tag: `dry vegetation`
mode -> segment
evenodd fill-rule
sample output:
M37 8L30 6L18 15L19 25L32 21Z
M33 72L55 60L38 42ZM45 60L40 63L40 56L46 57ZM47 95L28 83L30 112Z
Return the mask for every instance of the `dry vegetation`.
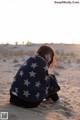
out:
M26 55L30 56L34 54L34 51L26 51L26 52L22 50L16 51L11 50L7 50L3 49L5 50L0 50L0 57L6 57L4 58L15 56L22 56Z
M18 57L30 56L34 55L37 49L38 48L39 48L40 45L36 45L37 48L35 50L35 46L33 45L28 45L30 46L26 45L21 45L23 46L16 45L18 46L14 45L13 46L7 45L3 45L5 46L0 45L0 58L3 58L5 63L7 57L8 59L13 58L17 58L15 57L19 58ZM48 44L51 46L55 49L56 57L55 56L57 63L61 63L62 62L66 64L68 63L69 64L73 62L75 63L75 62L79 64L80 62L80 56L78 55L77 54L77 50L79 53L80 50L78 45L76 48L76 45L63 45L63 48L61 49L62 44L60 45Z

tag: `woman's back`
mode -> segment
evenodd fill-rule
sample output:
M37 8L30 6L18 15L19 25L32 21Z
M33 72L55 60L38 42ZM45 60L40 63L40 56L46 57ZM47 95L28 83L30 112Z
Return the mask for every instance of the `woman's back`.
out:
M37 55L33 57L30 57L21 67L18 71L15 77L13 78L15 79L10 90L10 93L11 91L14 95L14 93L19 97L22 99L24 99L26 101L31 101L33 102L43 100L48 94L48 90L50 83L50 82L48 78L48 67L46 62L43 58L38 55Z

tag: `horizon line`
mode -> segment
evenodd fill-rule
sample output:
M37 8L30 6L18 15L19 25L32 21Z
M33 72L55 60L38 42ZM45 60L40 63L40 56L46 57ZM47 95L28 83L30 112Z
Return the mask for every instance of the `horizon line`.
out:
M8 43L0 43L0 45L26 45L39 44L62 44L66 45L64 44L69 45L80 45L80 43L62 43L64 42L56 43L52 43L54 42L48 43L50 42L42 43L32 43L34 42L26 43L21 43L15 42L14 44L12 43L6 42Z

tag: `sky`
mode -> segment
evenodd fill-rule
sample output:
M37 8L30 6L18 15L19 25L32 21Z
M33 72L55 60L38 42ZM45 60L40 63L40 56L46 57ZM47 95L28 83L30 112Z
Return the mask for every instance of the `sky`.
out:
M27 43L27 41L29 41L35 43L75 43L80 43L80 3L78 4L67 4L69 3L63 4L56 3L53 1L61 1L59 0L0 0L0 43L10 43L14 44L15 42L22 43L22 42Z

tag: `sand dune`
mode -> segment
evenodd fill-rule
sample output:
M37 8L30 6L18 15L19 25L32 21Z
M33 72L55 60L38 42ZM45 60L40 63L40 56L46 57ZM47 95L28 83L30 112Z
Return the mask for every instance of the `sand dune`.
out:
M57 62L54 68L50 69L50 72L55 73L61 87L61 91L59 91L60 101L56 102L55 104L51 101L44 101L43 104L42 102L38 108L29 108L27 109L19 107L14 106L9 104L9 90L14 76L16 72L24 61L30 56L34 54L36 51L40 45L41 44L37 45L34 44L29 46L23 45L18 46L10 45L0 45L0 112L8 112L9 116L8 119L11 120L27 120L25 119L32 120L80 120L80 46L78 45L68 45L60 44L56 45L54 44L50 44L54 49L56 53L56 58Z

